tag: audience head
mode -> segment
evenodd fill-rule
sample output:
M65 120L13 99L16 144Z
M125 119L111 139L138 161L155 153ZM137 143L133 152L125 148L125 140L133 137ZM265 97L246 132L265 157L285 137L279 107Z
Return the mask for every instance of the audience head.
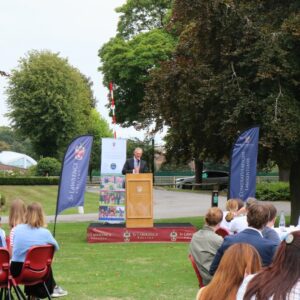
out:
M256 249L251 245L242 243L238 243L231 246L226 250L221 260L217 270L211 282L205 288L201 294L199 300L208 299L212 300L216 299L216 300L220 299L220 295L222 295L222 299L235 299L238 289L242 282L245 274L252 274L258 272L261 268L261 264L260 257Z
M26 221L25 223L31 226L37 228L46 226L45 218L42 206L38 203L36 202L34 202L27 206L26 215Z
M10 206L9 218L8 220L9 226L11 229L17 225L23 223L25 223L25 219L26 207L24 201L20 199L17 199L13 200Z
M217 207L213 207L209 209L205 217L205 221L208 226L212 226L212 227L216 226L221 223L221 222L223 218L223 213L221 209Z
M228 211L232 211L234 212L238 210L238 203L237 199L229 199L226 203L226 210Z
M265 227L268 222L269 216L269 212L268 208L264 205L258 203L254 203L249 206L247 214L247 220L249 227L251 227L261 230Z
M244 203L245 204L243 200L238 198L236 200L238 203L238 210L239 210L244 207Z
M252 197L248 197L250 198L247 198L246 203L246 209L247 209L253 204L258 203L257 199Z
M286 299L288 294L292 288L300 279L300 231L295 231L288 234L284 241L282 241L278 248L271 265L258 274L249 282L244 299L251 299L252 296L259 294L259 299L267 299L271 298L278 299Z
M231 222L234 217L234 213L238 211L238 203L237 199L229 199L226 204L226 209L228 212L225 217L225 219L227 222Z
M274 223L276 218L277 212L277 210L275 206L271 203L267 203L265 204L264 204L267 208L269 211L269 215L268 222L274 221Z

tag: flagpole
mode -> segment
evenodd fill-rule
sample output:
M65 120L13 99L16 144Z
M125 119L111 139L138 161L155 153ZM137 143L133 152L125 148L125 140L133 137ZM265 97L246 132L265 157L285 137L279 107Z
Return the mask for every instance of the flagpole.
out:
M56 207L54 223L53 233L53 237L55 237L56 230L56 226L58 211L58 205L60 192L61 186L61 182L63 171L64 166L64 162L66 154L68 151L69 145L74 141L77 137L71 141L71 143L70 143L65 151L64 156L62 161L61 170L59 178L59 183L57 196Z
M110 82L109 84L110 98L111 102L112 118L113 130L115 140L116 138L116 121L115 108L115 104L113 92L113 82Z

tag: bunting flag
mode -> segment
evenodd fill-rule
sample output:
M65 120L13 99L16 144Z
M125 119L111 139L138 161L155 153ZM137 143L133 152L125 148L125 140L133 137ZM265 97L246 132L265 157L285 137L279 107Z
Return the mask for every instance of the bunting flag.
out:
M230 166L230 171L229 198L239 198L246 202L248 197L255 197L256 189L257 158L258 152L259 127L253 127L243 132L237 139L232 149L231 159Z
M67 208L79 206L83 206L84 200L84 195L87 177L89 162L93 140L93 137L90 135L84 135L76 138L72 141L68 147L64 157L61 174L57 200L55 221L58 214Z

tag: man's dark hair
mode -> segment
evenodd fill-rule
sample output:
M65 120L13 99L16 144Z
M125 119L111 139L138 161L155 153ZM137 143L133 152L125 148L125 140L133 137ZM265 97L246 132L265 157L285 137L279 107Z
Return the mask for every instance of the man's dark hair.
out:
M269 218L269 210L265 205L257 203L254 203L249 206L247 214L247 221L249 226L257 229L261 229L265 227L268 222Z

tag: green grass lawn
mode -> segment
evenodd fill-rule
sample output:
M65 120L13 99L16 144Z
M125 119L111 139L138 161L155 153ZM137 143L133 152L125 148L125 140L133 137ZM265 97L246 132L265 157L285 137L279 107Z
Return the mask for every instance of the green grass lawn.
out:
M21 186L16 185L12 186L7 185L0 185L0 193L5 195L6 199L6 205L2 208L1 215L7 215L9 206L12 200L16 198L21 198L27 204L34 201L42 203L43 207L45 211L46 215L54 215L55 213L57 197L58 186ZM94 213L98 211L99 204L99 195L96 193L85 192L85 201L84 205L85 213ZM71 208L61 213L64 214L73 214L78 212L77 208Z
M141 300L176 299L181 300L194 299L198 289L197 278L188 259L188 243L143 243L89 244L86 240L88 223L80 222L78 223L58 223L56 227L56 238L61 248L55 255L55 260L53 264L54 275L58 284L68 291L69 295L62 299L70 299L103 299L112 300L119 299L130 300L134 299ZM0 186L0 192L6 196L6 206L0 214L7 215L10 202L15 198L21 198L27 203L34 201L41 202L47 215L55 214L57 192L57 186ZM95 193L85 193L85 213L97 212L99 195ZM157 222L180 222L184 223L189 222L199 228L203 226L203 217L197 218L186 218L163 220L157 220ZM66 214L77 212L77 208L72 208L65 211ZM49 224L49 228L52 232L53 224ZM7 223L2 226L7 231Z
M187 256L188 252L188 244L157 243L153 244L88 244L86 240L86 229L89 224L59 224L57 232L57 239L61 246L61 250L57 253L54 265L54 272L57 282L70 292L66 299L164 299L193 299L197 291L197 280Z
M61 248L55 255L55 260L53 264L54 276L58 284L68 291L69 295L63 298L67 299L105 299L109 300L118 299L130 300L176 299L181 300L194 299L198 289L197 278L188 259L188 243L143 243L89 244L86 240L86 233L89 223L58 223L56 230L56 238ZM203 225L203 218L181 218L179 219L162 220L165 222L189 222L198 227ZM48 227L52 231L52 223Z

